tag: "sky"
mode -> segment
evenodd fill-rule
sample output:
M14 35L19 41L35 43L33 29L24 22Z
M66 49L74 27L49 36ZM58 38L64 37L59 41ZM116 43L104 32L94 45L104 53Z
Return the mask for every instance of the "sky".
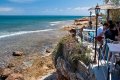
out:
M89 15L89 13L88 9L91 7L93 7L97 5L97 3L100 4L104 3L103 2L103 0L0 0L0 15L76 15L85 16Z

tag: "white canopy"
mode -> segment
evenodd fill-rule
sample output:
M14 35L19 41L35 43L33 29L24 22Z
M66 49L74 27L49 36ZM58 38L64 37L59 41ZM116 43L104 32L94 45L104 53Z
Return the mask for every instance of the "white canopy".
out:
M105 10L112 9L119 9L120 7L120 6L116 6L114 3L109 0L106 4L100 5L99 6L101 10ZM95 10L95 7L92 7L87 10Z
M101 5L98 7L102 10L107 10L107 20L109 20L109 10L114 9L120 9L120 5L116 6L114 3L109 0L106 4ZM90 7L92 8L88 9L89 10L95 10L95 7Z

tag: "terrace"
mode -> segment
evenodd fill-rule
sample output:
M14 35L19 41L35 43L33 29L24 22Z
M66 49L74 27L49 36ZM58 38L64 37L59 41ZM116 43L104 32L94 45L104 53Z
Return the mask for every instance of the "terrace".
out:
M103 44L100 48L100 42L99 44L96 38L97 36L97 27L100 27L99 26L98 24L101 22L98 20L99 14L99 9L100 9L98 5L97 4L96 8L94 8L96 11L96 24L93 26L97 26L96 27L88 28L87 29L85 28L82 29L82 32L78 32L81 31L81 28L77 27L76 30L76 37L79 42L87 45L91 47L88 48L91 48L93 51L92 57L90 58L92 58L94 63L91 63L90 68L91 66L91 70L95 73L96 79L97 80L120 80L120 34L117 34L119 35L117 37L118 41L114 41L109 39L103 39ZM109 17L109 13L107 13L107 17L106 20L107 22L110 18ZM81 33L82 33L82 37L78 35ZM79 21L77 20L76 19L77 23L79 23L81 22L77 22ZM104 5L107 10L107 6L106 8L107 4L106 6ZM114 9L118 8L119 7L115 7ZM105 7L101 6L99 6L103 8ZM91 15L90 13L90 17L91 19ZM94 20L93 22L95 22ZM119 32L117 33L120 33L120 32Z

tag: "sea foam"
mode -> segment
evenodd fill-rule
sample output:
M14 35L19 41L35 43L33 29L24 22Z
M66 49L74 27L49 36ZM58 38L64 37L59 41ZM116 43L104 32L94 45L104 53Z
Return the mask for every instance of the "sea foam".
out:
M31 31L22 31L18 32L6 33L6 35L0 35L0 39L3 38L14 36L26 34L33 33L42 32L51 31L55 29L43 29L45 30L41 30Z
M57 25L63 22L64 21L53 21L55 22L50 22L50 25L53 26Z

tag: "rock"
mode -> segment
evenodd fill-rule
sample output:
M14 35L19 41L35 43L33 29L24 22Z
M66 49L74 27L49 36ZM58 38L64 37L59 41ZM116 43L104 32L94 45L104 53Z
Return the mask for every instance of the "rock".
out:
M4 68L0 68L0 75L2 75L3 69Z
M80 80L82 80L77 78L75 73L70 72L69 75L69 79L67 80L77 80L75 79Z
M46 49L46 53L50 53L52 51L50 49Z
M82 80L84 80L82 76L78 73L76 73L77 79Z
M92 75L94 74L90 72L89 68L84 62L88 63L85 61L87 60L83 60L88 58L85 57L87 57L85 54L83 59L82 56L83 58L83 54L89 53L88 44L85 43L81 44L80 44L73 39L75 38L67 37L67 38L63 38L65 39L61 41L57 47L54 53L53 58L55 67L57 71L56 76L57 76L57 80L96 80L94 75ZM90 61L89 59L88 61Z
M2 77L4 77L5 78L9 76L9 75L14 71L8 68L6 68L2 70L1 78Z
M67 62L65 62L65 60L59 57L57 60L57 65L56 66L57 72L57 76L59 79L60 80L69 80L70 76L69 74L71 73L70 69Z
M22 56L23 54L23 52L18 51L14 51L12 55L15 56Z
M10 62L7 66L7 68L10 68L15 67L15 64L11 63Z
M12 73L14 74L10 74L5 80L24 80L24 78L22 74L18 73Z

